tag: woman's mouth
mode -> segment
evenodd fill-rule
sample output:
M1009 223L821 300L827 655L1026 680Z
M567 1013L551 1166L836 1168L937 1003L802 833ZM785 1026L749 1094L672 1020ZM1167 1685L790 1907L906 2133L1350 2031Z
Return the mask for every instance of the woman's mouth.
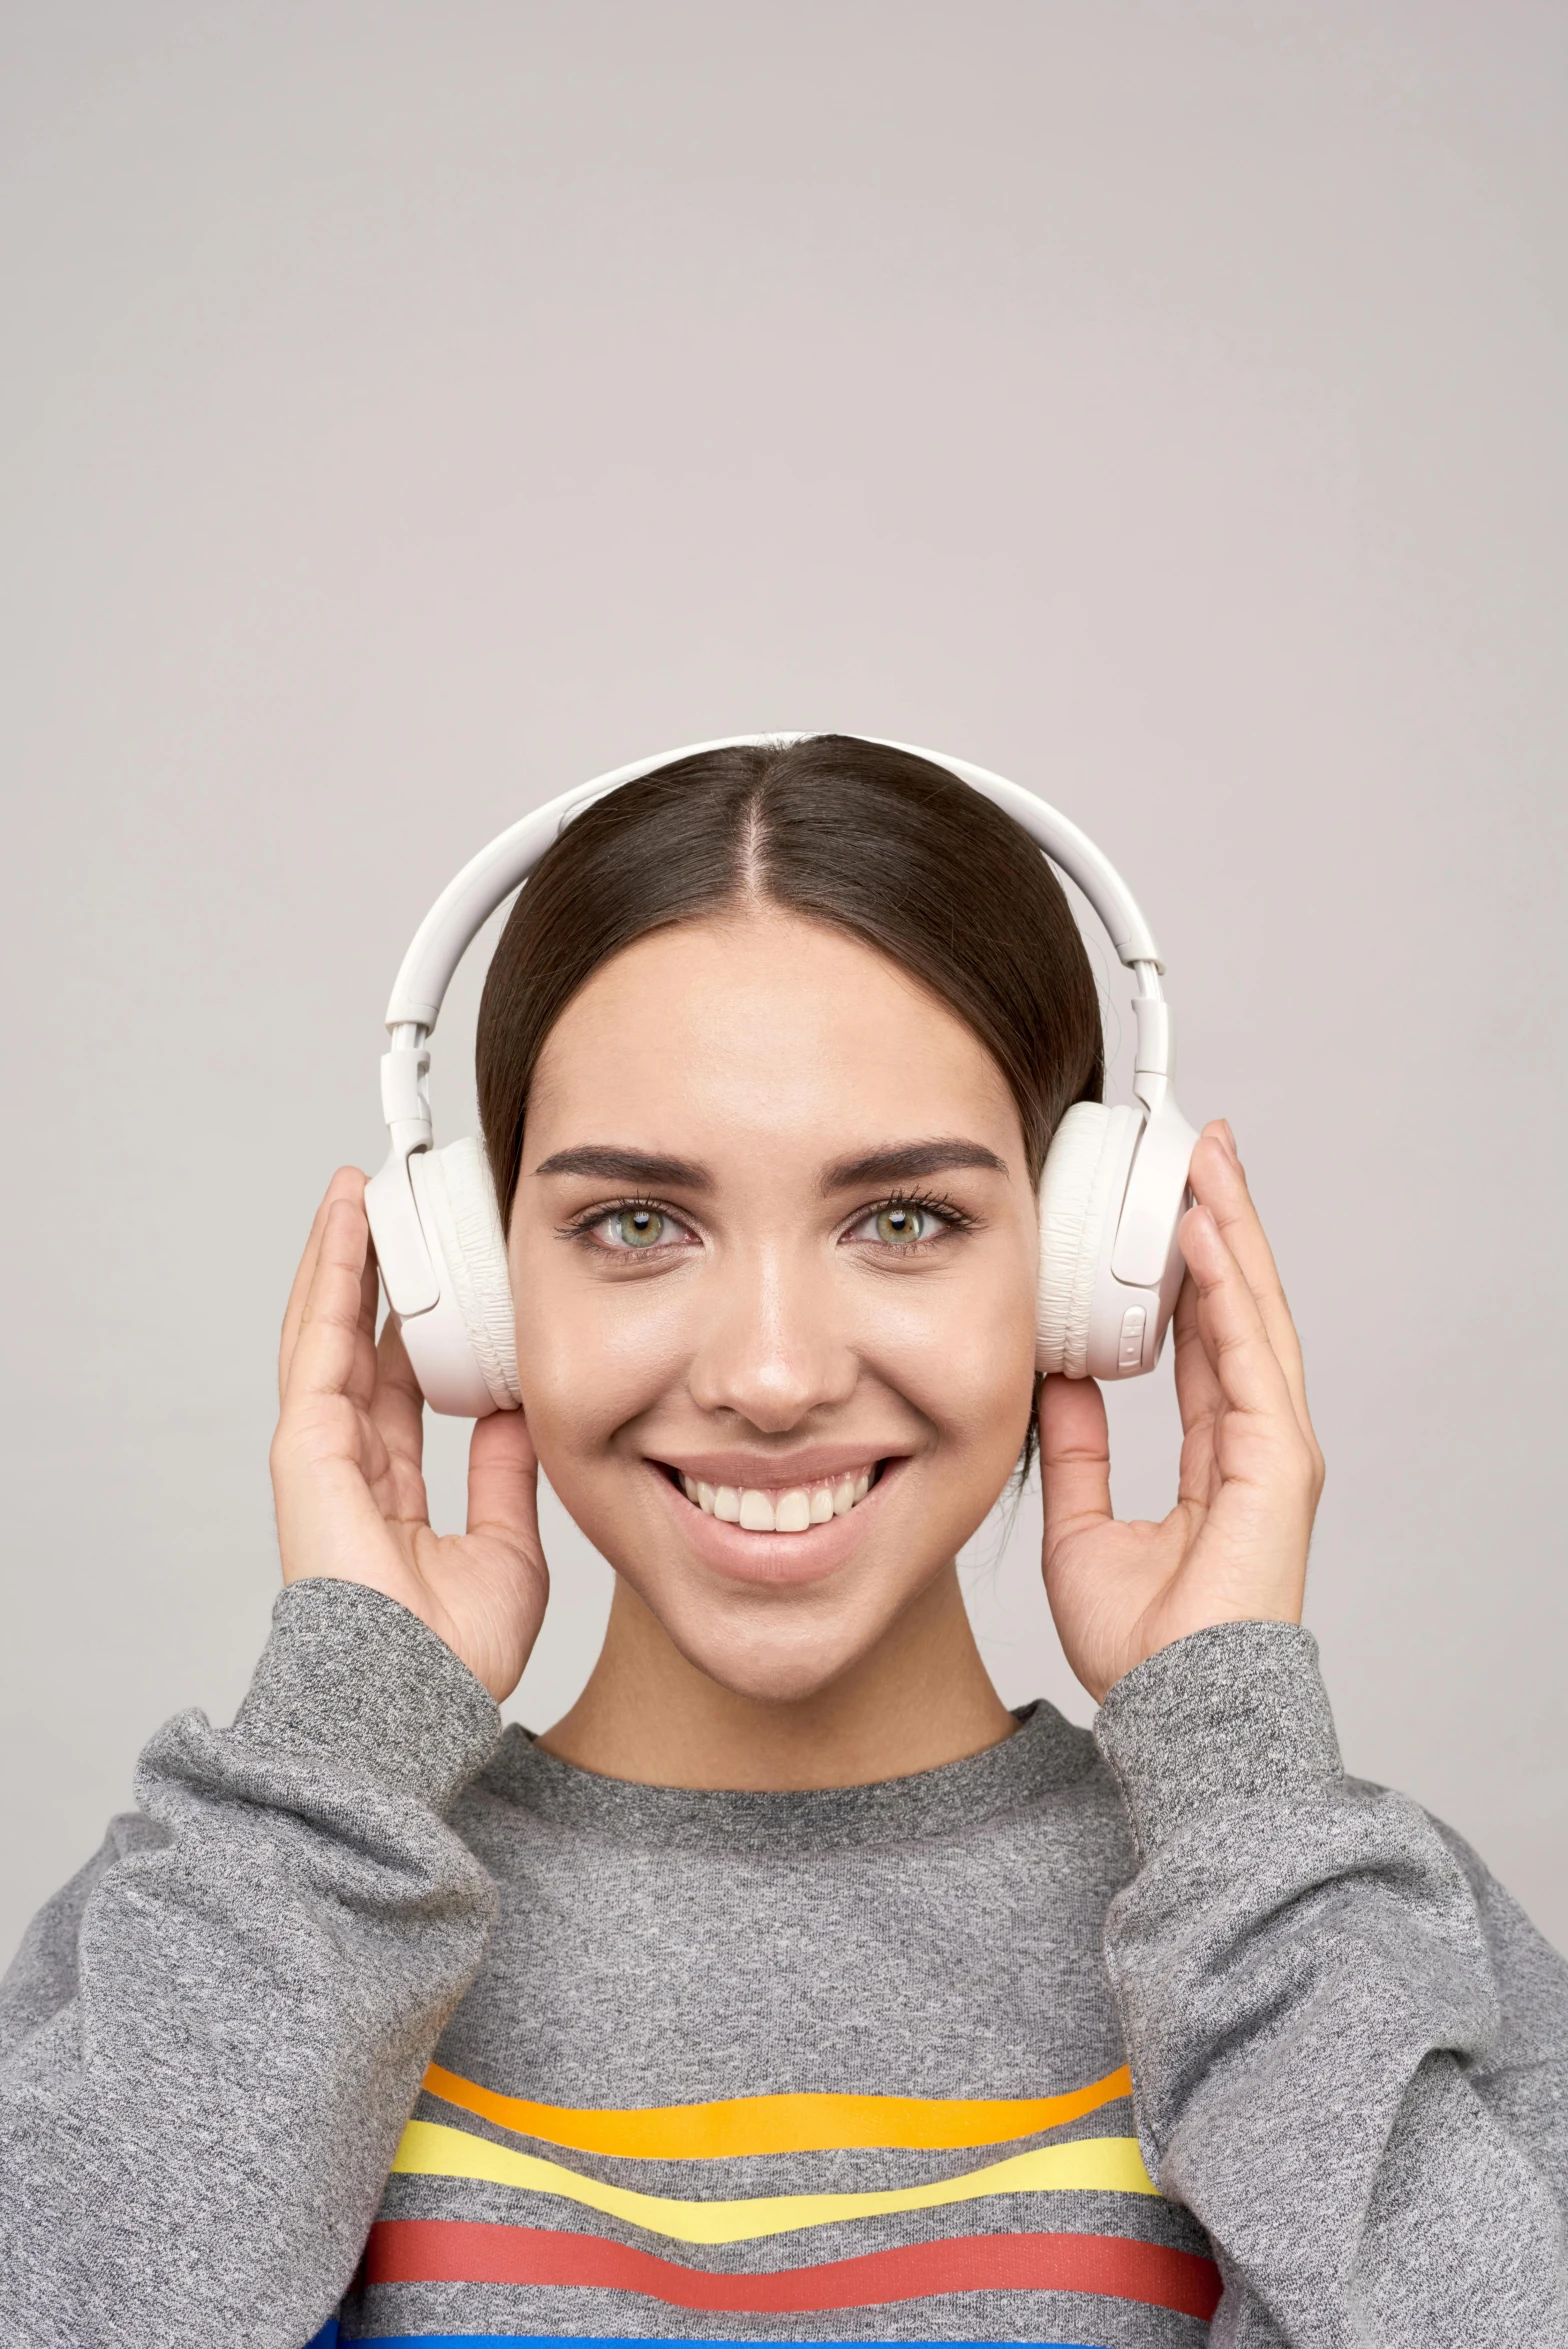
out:
M881 1463L872 1461L833 1477L809 1482L763 1486L714 1485L674 1469L667 1471L690 1503L704 1513L748 1532L799 1534L851 1513L866 1497L876 1483Z
M757 1459L754 1464L735 1454L692 1457L687 1466L644 1456L674 1515L683 1548L730 1583L785 1590L818 1582L840 1570L865 1547L910 1462L899 1452L855 1461L840 1448L824 1447L792 1464Z

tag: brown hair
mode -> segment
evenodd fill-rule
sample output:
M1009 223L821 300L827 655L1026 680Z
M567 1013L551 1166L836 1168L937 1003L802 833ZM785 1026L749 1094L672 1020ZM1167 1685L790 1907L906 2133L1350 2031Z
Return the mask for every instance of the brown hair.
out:
M545 1038L569 1002L602 962L653 930L759 900L837 927L889 955L964 1019L1000 1066L1018 1107L1032 1180L1038 1180L1052 1132L1070 1104L1102 1094L1103 1047L1096 991L1087 954L1059 882L1029 836L990 801L925 759L849 737L825 734L794 743L714 750L679 760L603 798L571 822L541 860L510 915L486 977L477 1032L477 1104L504 1225L516 1191L530 1086Z

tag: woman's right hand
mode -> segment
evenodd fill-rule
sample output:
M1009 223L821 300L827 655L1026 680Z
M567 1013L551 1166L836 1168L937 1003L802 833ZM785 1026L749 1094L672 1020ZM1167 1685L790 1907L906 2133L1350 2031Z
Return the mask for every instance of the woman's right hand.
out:
M543 1618L549 1582L536 1522L537 1461L521 1412L500 1412L476 1422L470 1447L467 1533L439 1536L429 1526L422 1468L422 1397L394 1323L376 1341L377 1279L364 1204L366 1177L356 1168L336 1173L314 1221L287 1307L279 1356L280 1415L270 1457L284 1581L324 1576L366 1585L398 1601L430 1626L499 1702L517 1686Z

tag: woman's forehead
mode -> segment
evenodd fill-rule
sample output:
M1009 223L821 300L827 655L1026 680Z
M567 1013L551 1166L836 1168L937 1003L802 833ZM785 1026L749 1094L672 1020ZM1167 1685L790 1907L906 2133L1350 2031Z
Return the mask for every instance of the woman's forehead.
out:
M632 1113L665 1129L702 1127L716 1139L748 1133L798 1141L851 1130L846 1148L877 1146L890 1135L970 1134L997 1154L1010 1157L1021 1142L1015 1105L994 1058L959 1015L889 957L847 933L774 907L674 926L645 936L598 968L552 1028L541 1055L528 1108L530 1155L559 1130L613 1120L619 1133Z

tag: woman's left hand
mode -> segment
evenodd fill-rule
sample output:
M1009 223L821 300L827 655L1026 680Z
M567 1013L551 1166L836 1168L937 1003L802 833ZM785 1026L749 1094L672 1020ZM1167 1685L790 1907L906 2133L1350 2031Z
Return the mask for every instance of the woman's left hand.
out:
M1108 1434L1103 1397L1094 1381L1048 1377L1041 1399L1040 1430L1045 1512L1044 1574L1052 1611L1068 1662L1097 1702L1137 1663L1191 1632L1228 1620L1300 1620L1309 1540L1325 1471L1307 1408L1300 1347L1284 1294L1227 1125L1207 1125L1194 1154L1190 1179L1196 1203L1182 1220L1180 1239L1188 1267L1174 1319L1176 1389L1184 1431L1176 1505L1161 1522L1117 1521L1111 1506Z

